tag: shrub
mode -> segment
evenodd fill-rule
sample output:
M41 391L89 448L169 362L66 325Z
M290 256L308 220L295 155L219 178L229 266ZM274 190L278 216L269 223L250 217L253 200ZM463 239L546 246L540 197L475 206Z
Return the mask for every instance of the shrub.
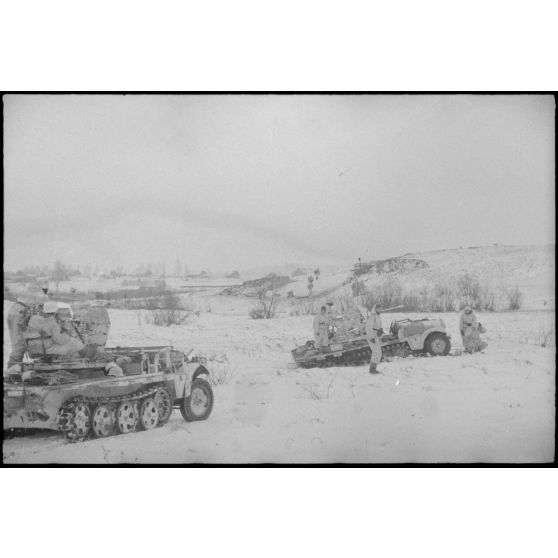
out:
M291 315L302 316L313 315L317 313L317 309L318 305L317 301L313 299L309 299L298 303L291 313Z
M456 310L457 300L456 291L450 282L444 282L442 281L434 285L429 303L429 307L427 310L435 312L450 312Z
M268 287L264 286L258 290L258 304L251 310L249 314L252 319L267 319L274 318L279 295L278 290L281 285L280 276L272 276L270 286Z
M474 277L468 273L467 273L457 278L457 287L461 305L466 306L468 305L477 310L481 308L480 299L480 293L481 289L479 281Z
M157 326L163 326L168 327L172 325L181 325L187 320L188 314L183 311L179 310L172 310L164 309L162 310L155 310L151 311L152 314L153 324Z
M354 298L346 294L342 294L335 297L331 302L333 302L333 309L335 313L340 314L344 313L355 308L356 304Z
M157 299L150 299L148 302L148 309L150 309L154 325L168 327L171 325L179 325L185 322L188 317L188 314L182 307L180 296L171 293Z
M480 294L480 308L485 311L495 312L496 308L496 295L489 284L481 285Z
M395 278L388 277L366 291L362 298L363 305L370 311L373 305L379 303L385 308L399 305L403 303L403 290L398 278L394 277Z
M502 289L505 296L508 302L508 309L512 311L518 310L522 307L523 301L523 294L520 290L518 286L510 288L504 287Z
M304 384L300 384L300 387L305 391L310 394L310 397L315 400L329 399L331 395L332 391L333 384L337 376L337 371L331 375L327 386L320 382L320 385L316 385L311 383Z

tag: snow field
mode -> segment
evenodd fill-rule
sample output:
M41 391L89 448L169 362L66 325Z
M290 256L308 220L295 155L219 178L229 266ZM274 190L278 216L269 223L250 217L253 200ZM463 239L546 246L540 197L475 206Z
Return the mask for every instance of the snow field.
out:
M488 331L483 337L490 343L485 354L401 359L380 364L381 376L369 376L366 366L303 370L295 368L289 350L311 338L312 316L289 316L268 320L252 320L247 316L248 300L213 300L214 311L193 316L184 324L163 329L138 320L138 311L110 310L112 324L109 345L143 345L169 343L183 350L207 355L216 399L212 416L205 422L185 423L177 410L165 427L151 431L70 445L56 434L43 433L6 439L2 450L7 463L54 462L90 463L193 462L302 462L536 462L552 460L554 454L555 342L551 333L546 347L540 347L538 331L552 331L555 312L525 312L478 314ZM429 314L445 320L455 349L461 348L457 314ZM384 329L402 314L383 315Z

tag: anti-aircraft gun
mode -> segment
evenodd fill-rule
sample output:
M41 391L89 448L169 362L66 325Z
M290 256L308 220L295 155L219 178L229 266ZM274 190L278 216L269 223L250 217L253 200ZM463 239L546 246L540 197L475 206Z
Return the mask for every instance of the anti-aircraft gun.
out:
M106 347L110 324L108 310L101 306L88 306L75 314L71 325L81 340L90 346L95 346L102 358L71 358L34 352L22 363L23 373L20 377L4 376L4 429L49 429L63 431L70 441L83 440L89 436L104 437L119 433L128 433L140 429L148 430L166 424L174 408L179 408L185 421L207 420L212 411L214 396L209 380L209 371L204 357L192 357L170 346ZM115 362L123 370L123 376L117 377L107 375L106 360Z

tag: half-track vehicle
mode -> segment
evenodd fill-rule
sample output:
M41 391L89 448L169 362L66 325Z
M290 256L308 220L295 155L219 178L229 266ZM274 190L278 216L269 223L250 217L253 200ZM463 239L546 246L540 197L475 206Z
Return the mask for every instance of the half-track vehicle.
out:
M169 346L119 347L105 348L110 324L108 312L104 307L92 307L76 316L74 324L81 340L102 347L103 359L71 358L44 354L34 355L23 362L23 376L4 376L4 429L49 429L62 431L70 441L84 440L88 437L101 437L132 432L139 429L147 430L164 425L169 419L174 408L179 408L185 421L205 420L211 414L214 396L209 381L209 372L204 357L192 357ZM107 374L106 360L114 361L122 370L123 375L116 377Z
M339 317L333 318L332 323L329 327L329 345L321 349L311 340L291 351L294 360L298 366L305 368L356 365L364 364L370 361L371 351L366 335L364 318L358 310L354 309ZM425 318L417 320L405 319L391 321L389 332L381 336L382 359L388 359L394 357L407 357L413 355L429 354L433 356L444 356L448 354L451 348L451 340L447 332L443 320Z

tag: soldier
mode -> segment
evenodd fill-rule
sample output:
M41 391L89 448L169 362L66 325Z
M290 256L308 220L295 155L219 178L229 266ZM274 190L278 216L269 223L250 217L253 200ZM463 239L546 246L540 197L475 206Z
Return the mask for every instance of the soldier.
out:
M50 301L44 304L42 313L32 317L25 334L30 354L39 355L53 355L68 356L72 358L84 357L88 359L92 359L104 361L107 375L122 376L124 371L114 360L113 356L103 352L94 344L86 345L69 333L74 333L71 322L73 316L70 305L63 303Z
M469 353L480 351L487 347L487 343L481 340L480 333L485 331L477 320L476 316L468 304L460 315L459 328L462 338L465 351Z
M374 304L370 315L366 324L366 336L372 353L369 370L370 374L378 374L377 366L381 361L382 357L381 340L381 336L383 333L382 323L380 315L382 309L380 304Z
M22 370L21 365L26 349L24 334L27 324L33 313L40 311L44 302L48 301L48 296L44 292L34 291L28 294L18 295L16 302L11 305L7 314L7 323L11 346L11 351L7 365L7 372L10 374L20 374Z
M54 355L75 355L84 348L84 344L80 341L69 334L64 326L65 313L63 308L60 308L59 303L53 301L49 301L44 304L42 312L33 316L29 322L25 335L27 342L30 354L41 355L41 354Z
M330 324L330 319L327 313L327 309L325 305L321 307L320 313L314 317L313 325L315 341L315 345L323 352L325 351L325 347L329 345L328 333L328 329Z

